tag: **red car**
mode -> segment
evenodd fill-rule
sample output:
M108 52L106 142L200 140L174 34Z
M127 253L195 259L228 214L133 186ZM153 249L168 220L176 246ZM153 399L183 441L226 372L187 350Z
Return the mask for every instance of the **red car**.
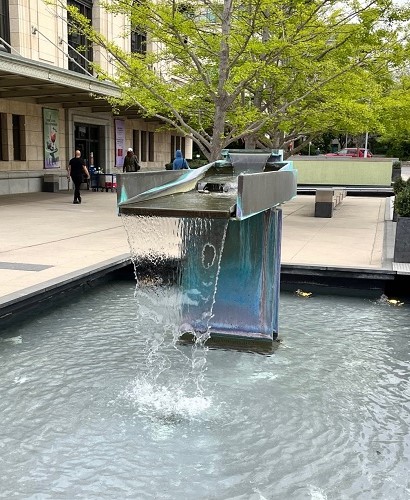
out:
M339 156L348 157L364 157L365 149L366 148L346 148L342 149L336 153L329 153L324 156L331 157L341 157ZM370 158L374 155L368 150L367 151L367 157Z

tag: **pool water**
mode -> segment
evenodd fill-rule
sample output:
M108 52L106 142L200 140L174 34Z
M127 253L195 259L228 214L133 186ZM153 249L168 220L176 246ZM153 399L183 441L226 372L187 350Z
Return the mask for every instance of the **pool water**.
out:
M279 316L281 341L270 355L175 344L175 304L173 288L149 286L135 294L133 283L119 282L83 293L74 291L65 305L3 330L0 336L0 498L49 499L244 499L410 499L409 462L410 457L409 306L393 307L384 302L366 299L314 295L308 299L282 293Z

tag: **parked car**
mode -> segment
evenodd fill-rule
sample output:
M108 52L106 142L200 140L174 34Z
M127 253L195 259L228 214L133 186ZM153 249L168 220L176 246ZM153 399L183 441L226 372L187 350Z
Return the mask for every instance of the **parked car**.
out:
M345 148L335 153L329 153L324 156L331 157L337 157L341 156L348 157L364 157L365 149L366 148ZM369 158L373 156L371 152L367 149L367 157Z

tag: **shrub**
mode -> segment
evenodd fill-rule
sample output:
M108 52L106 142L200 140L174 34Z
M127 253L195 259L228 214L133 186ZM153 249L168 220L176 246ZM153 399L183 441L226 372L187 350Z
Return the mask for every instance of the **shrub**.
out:
M394 169L401 169L401 161L396 160L396 161L393 162L392 167Z
M201 167L209 163L206 159L192 159L187 161L191 169L193 169Z
M396 196L399 192L400 192L406 188L407 184L402 177L400 177L394 181L393 186L393 191Z
M410 217L410 185L405 183L405 188L400 191L396 194L394 204L394 208L398 215L402 217Z

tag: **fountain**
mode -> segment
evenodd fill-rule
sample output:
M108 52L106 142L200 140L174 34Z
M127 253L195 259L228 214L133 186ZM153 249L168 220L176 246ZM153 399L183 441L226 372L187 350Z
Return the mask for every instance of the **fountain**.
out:
M176 258L181 261L178 283L181 290L180 339L193 338L197 340L271 345L278 334L278 318L282 211L280 205L296 196L296 173L291 162L283 161L282 150L267 151L223 150L222 159L195 170L128 173L118 176L118 205L120 214L137 218L137 223L158 222L158 218L172 222L165 247L157 238L157 250L154 243L146 247L145 237L140 238L134 251L134 265L147 261L156 253L169 262Z
M384 297L376 301L355 297L314 294L310 300L283 291L280 304L284 340L274 352L259 357L240 350L203 349L203 344L181 345L168 335L178 325L200 336L206 327L222 339L239 339L232 327L234 320L244 338L255 344L262 326L278 320L263 309L277 309L280 221L280 203L244 218L248 200L240 195L241 175L262 176L266 173L241 173L222 182L222 171L215 183L206 174L192 182L197 192L171 192L180 175L195 176L197 172L165 174L163 184L153 182L162 175L156 172L147 174L124 174L121 195L152 189L169 190L166 196L151 199L145 196L120 206L120 211L135 210L123 216L132 246L134 263L147 266L133 297L134 284L122 279L70 295L70 308L65 301L24 314L0 332L0 385L1 498L81 498L115 500L119 498L207 500L211 498L290 498L296 500L338 498L407 498L409 453L408 370L408 307L395 307ZM199 209L220 212L230 196L229 217L198 217ZM174 199L186 199L199 197L198 205L186 203L186 211L197 215L185 216ZM166 277L177 259L179 263L174 281ZM170 204L182 212L177 216L170 215Z

